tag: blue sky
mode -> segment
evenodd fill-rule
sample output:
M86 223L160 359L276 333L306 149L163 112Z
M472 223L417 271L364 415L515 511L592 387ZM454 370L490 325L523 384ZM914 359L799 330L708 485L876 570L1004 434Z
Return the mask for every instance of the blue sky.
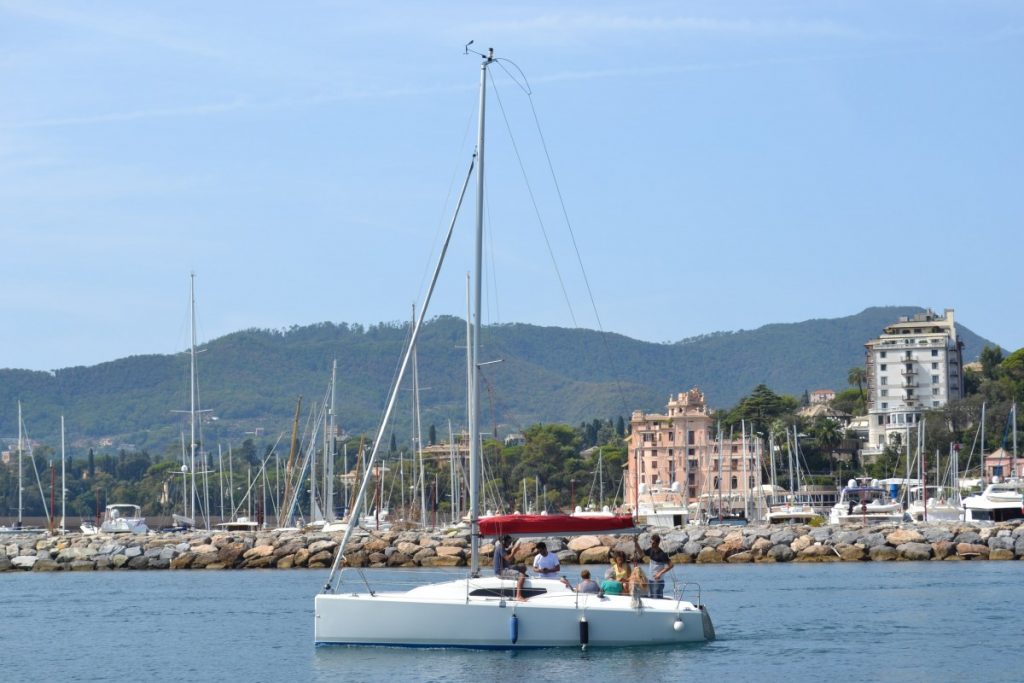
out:
M479 59L462 55L464 42L493 47L525 72L543 136L604 329L651 341L673 341L702 333L853 314L870 305L907 304L956 309L958 321L1009 348L1024 347L1024 318L1013 313L1022 241L1024 7L1015 2L654 2L360 3L350 2L0 2L0 243L6 286L0 289L0 316L5 328L0 367L50 369L183 349L188 343L188 274L197 272L200 340L251 327L277 328L328 320L365 323L405 319L422 290L471 147ZM490 230L485 321L597 326L531 112L531 100L499 69L489 125L487 218ZM470 226L464 219L433 312L463 315ZM535 212L511 143L514 138L538 208Z

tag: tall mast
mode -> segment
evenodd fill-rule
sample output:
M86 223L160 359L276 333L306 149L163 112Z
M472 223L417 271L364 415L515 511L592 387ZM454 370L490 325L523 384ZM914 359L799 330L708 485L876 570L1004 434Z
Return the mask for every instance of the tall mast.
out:
M325 496L326 501L324 514L327 521L335 521L335 509L334 472L336 456L337 435L336 418L336 378L337 362L335 358L332 363L332 371L329 416L329 436L327 442L329 453L326 462L325 473L326 477Z
M413 396L414 410L413 414L414 422L414 435L418 462L419 476L420 522L423 527L427 526L425 490L425 474L422 441L419 396L417 349L413 345L412 356ZM415 303L412 308L412 325L416 326Z
M470 387L471 391L470 434L470 509L471 531L471 576L479 575L479 526L480 450L478 417L479 409L479 349L481 321L483 220L484 211L485 127L487 68L494 60L493 48L489 48L481 64L477 152L477 191L474 284L475 289Z
M195 463L196 447L196 341L195 318L195 273L191 271L190 276L190 460L191 482L190 490L191 510L186 515L195 522L196 487L195 475L196 471Z
M984 467L985 449L985 426L986 404L984 401L981 410L980 441L980 464L981 478L984 479L985 473Z
M64 417L62 414L61 419L61 483L62 487L60 529L62 534L65 529L66 486L65 483L65 431Z
M23 472L22 458L23 450L23 433L22 410L20 399L18 402L18 527L22 527L23 515L23 484L22 486Z

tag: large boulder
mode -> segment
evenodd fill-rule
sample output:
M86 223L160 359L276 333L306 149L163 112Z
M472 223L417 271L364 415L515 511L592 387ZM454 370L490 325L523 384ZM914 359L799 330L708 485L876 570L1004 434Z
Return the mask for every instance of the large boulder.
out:
M588 549L601 546L600 540L596 536L590 535L585 535L572 538L568 544L568 548L573 551L580 553Z
M795 541L798 535L790 528L784 528L770 535L770 539L773 545L789 545Z
M723 561L723 557L721 553L719 553L715 547L707 546L702 549L698 554L696 559L697 563L720 563Z
M752 552L748 551L742 551L731 554L727 558L727 562L736 564L743 563L749 563L754 560L754 556Z
M439 556L445 556L464 557L464 550L459 547L440 545L434 549L438 557Z
M409 556L413 556L421 550L421 547L415 543L405 541L401 541L395 546L399 553L400 552Z
M801 562L827 562L838 561L840 558L833 549L833 547L820 544L815 544L807 547L797 553L796 561Z
M777 562L788 562L793 560L796 554L788 544L779 543L772 546L767 552L767 557Z
M869 548L868 551L869 556L872 561L893 561L898 559L898 553L896 549L887 545L876 545Z
M16 555L11 558L11 564L18 569L32 569L38 560L37 555Z
M897 546L897 551L900 559L914 561L922 561L931 559L932 553L932 546L924 542L907 542Z
M438 556L437 555L424 557L421 561L421 566L426 567L448 567L463 566L465 563L461 557L451 556Z
M988 559L990 553L988 546L980 543L970 543L962 542L956 544L956 549L957 555L963 558L976 559Z
M232 567L239 563L243 555L247 549L244 542L232 542L224 544L218 551L217 556L217 561L228 567Z
M835 550L841 560L850 562L855 561L861 561L865 559L867 555L866 551L862 546L845 543L840 543L835 546Z
M858 542L868 549L886 544L886 539L885 535L879 532L872 532L861 536Z
M597 545L585 549L580 552L578 562L581 564L605 564L609 562L610 548L602 545Z
M932 553L932 559L942 560L956 553L955 545L949 540L939 540L931 543Z
M1016 559L1012 550L1001 548L995 548L990 550L989 556L989 560L1001 560L1003 561Z
M916 530L907 528L909 529L898 529L890 533L886 538L887 543L895 547L910 543L924 543L926 539L923 535Z
M147 569L149 566L150 558L148 558L144 555L136 555L136 556L129 558L126 566L130 569L136 570Z
M812 545L813 542L810 536L805 535L794 539L790 546L793 551L798 554L805 549Z
M41 572L58 571L62 569L62 565L51 559L40 559L33 564L32 570L36 572Z
M954 536L952 532L948 528L933 526L926 526L921 529L921 534L925 537L926 541L933 544L940 541L952 541Z

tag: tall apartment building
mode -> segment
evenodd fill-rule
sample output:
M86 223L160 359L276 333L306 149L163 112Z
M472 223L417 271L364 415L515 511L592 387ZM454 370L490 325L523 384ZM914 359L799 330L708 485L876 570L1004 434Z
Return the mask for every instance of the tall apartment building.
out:
M904 434L920 420L922 412L946 405L950 401L964 396L962 352L963 343L957 339L953 309L946 309L941 317L932 311L902 317L895 323L886 327L881 335L866 344L867 405L869 420L869 436L867 446L860 452L869 458L882 452L894 433Z
M725 440L720 444L716 441L711 417L702 392L695 388L669 399L665 414L634 411L631 417L626 502L632 509L636 509L638 492L642 488L648 492L667 491L675 485L687 502L696 502L702 496L706 499L721 499L732 509L743 509L745 500L752 496L760 482L756 444L742 439ZM640 494L641 503L645 501L648 494ZM746 458L742 457L746 445Z

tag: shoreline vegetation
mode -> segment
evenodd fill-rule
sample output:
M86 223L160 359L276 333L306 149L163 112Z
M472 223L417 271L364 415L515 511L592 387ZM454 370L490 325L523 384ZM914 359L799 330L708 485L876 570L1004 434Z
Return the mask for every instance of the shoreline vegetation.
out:
M661 533L663 548L676 564L811 562L1017 560L1024 558L1024 523L1007 522L993 525L941 523L841 527L796 525L780 527L693 527L649 530L638 537L642 546L648 546L650 533ZM293 530L270 530L246 533L205 531L181 533L153 533L145 536L68 533L64 535L11 534L0 537L0 571L91 571L102 570L326 568L333 562L342 533L311 533ZM448 531L394 530L356 532L345 555L349 567L465 567L469 560L469 531L463 528ZM541 539L564 565L608 564L611 551L618 549L632 555L634 535L522 539L515 555L515 562L531 560ZM489 573L493 542L486 538L481 548L481 568Z

